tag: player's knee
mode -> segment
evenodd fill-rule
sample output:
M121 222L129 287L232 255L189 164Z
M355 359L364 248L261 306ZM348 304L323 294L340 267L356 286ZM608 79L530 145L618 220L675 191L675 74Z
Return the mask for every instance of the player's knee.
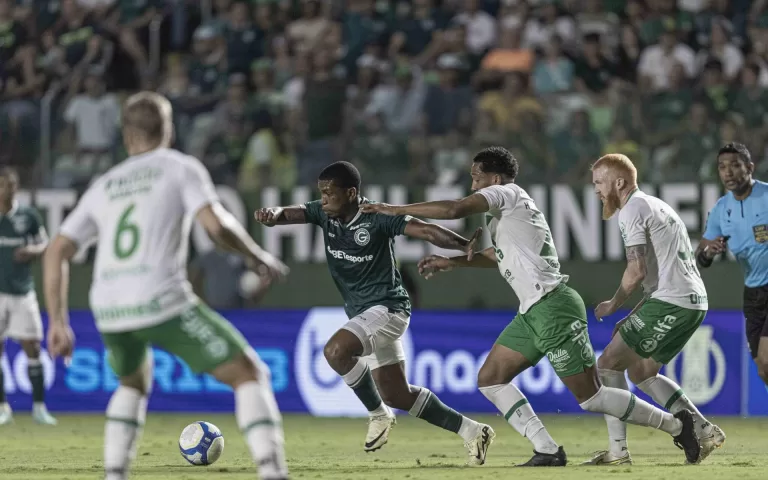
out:
M20 344L27 357L31 359L36 359L40 357L41 348L40 341L36 340L22 340Z
M262 380L269 381L269 372L265 365L262 369L259 361L246 354L242 354L237 356L230 361L218 367L211 372L214 377L219 381L235 389L239 387L243 383Z
M606 349L597 360L597 365L598 369L613 370L618 371L622 371L620 359L615 356L611 353L609 349Z
M143 395L148 395L150 392L150 384L145 377L144 371L141 370L136 373L121 377L120 377L119 381L120 385L126 387L137 390Z
M348 361L352 356L348 350L339 342L331 340L325 346L323 352L326 359L332 367L336 367Z
M627 369L627 373L630 380L633 384L637 385L651 378L655 377L658 373L658 369L645 365L642 361L632 365Z
M486 361L479 370L477 378L477 384L478 388L504 384L509 383L512 379L507 379L503 368L499 365L492 361Z

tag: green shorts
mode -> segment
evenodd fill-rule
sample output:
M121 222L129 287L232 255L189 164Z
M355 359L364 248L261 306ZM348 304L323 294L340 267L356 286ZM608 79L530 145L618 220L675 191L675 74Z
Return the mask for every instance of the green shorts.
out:
M249 347L243 335L225 319L205 305L199 304L160 324L129 332L101 333L107 351L109 363L118 377L127 376L137 371L143 365L148 347L153 345L179 357L196 373L209 372L239 355Z
M554 290L546 295L536 303L525 313L519 313L500 335L496 341L497 344L521 353L534 366L546 355L558 376L565 377L578 374L595 365L595 356L589 338L585 305L579 293L562 283Z
M662 364L666 364L678 354L705 318L707 311L688 309L655 299L650 299L634 314L629 317L619 330L622 338L627 345L643 358L651 358Z

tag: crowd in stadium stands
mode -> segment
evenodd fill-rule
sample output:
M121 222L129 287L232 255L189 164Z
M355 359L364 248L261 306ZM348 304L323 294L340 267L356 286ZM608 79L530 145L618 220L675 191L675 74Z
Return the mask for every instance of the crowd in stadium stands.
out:
M154 88L174 102L178 147L204 160L216 182L254 191L266 185L313 184L320 168L337 159L353 160L369 183L446 184L462 181L473 151L491 144L504 144L522 159L521 182L583 182L588 176L588 165L603 153L619 151L628 155L639 165L643 182L714 180L715 153L722 142L746 142L763 172L768 143L768 0L248 0L0 0L0 162L19 165L31 179L43 179L52 187L85 186L91 178L123 157L119 140L120 99L139 88ZM41 141L50 110L51 141Z

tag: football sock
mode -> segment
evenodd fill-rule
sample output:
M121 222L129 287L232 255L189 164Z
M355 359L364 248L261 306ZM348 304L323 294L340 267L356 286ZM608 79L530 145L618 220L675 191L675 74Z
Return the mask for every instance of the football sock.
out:
M390 411L383 403L376 386L369 368L366 363L358 359L357 363L349 372L342 376L344 381L354 392L369 412L369 415L374 416L386 414Z
M616 457L622 457L626 455L627 447L627 424L614 416L605 414L605 420L607 425L609 440L609 452ZM601 381L604 386L628 391L629 387L626 379L625 372L603 369L599 369L598 373Z
M506 421L521 435L529 440L533 444L535 452L550 454L555 454L558 450L558 446L533 410L524 394L512 383L504 385L497 385L478 388L482 394L491 401L504 416Z
M602 386L595 395L580 405L584 410L611 415L629 423L652 427L668 433L673 436L679 435L682 430L682 422L669 413L661 410L638 398L629 391Z
M138 390L121 385L114 392L109 402L106 413L104 444L104 465L107 479L121 479L126 478L130 462L135 455L138 444L138 438L146 417L147 397Z
M42 364L39 358L33 359L29 358L28 361L28 376L32 389L33 402L37 404L44 402L45 389L44 386L44 377Z
M479 427L475 422L469 419L465 419L463 416L440 401L438 397L425 387L418 387L412 386L413 389L419 388L420 390L417 398L408 414L424 420L431 424L458 434L463 422L467 422L465 427L464 434L469 436L474 422L475 428Z
M697 408L688 398L680 387L666 376L657 375L640 382L637 386L657 403L673 414L684 409L691 411L694 417L696 426L695 432L699 438L709 436L712 432L712 424L701 414Z
M281 416L267 375L265 383L254 381L245 382L235 389L235 412L237 423L243 435L255 462L258 466L260 478L264 480L283 479L288 477L288 471L284 449L284 438L281 421Z

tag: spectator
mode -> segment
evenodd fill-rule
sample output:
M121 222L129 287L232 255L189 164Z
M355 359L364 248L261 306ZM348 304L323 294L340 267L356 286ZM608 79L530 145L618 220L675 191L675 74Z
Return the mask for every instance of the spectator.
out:
M254 132L248 142L244 158L238 176L238 188L242 191L253 191L266 186L275 186L283 190L289 190L296 184L297 174L296 158L288 135L277 121L280 117L274 117L266 110L259 110L254 117Z
M313 45L317 44L323 35L327 34L331 26L331 22L321 15L321 3L317 0L300 0L302 15L299 19L293 22L288 26L287 31L288 40L290 41L294 50L299 51L308 51L312 49Z
M575 84L578 91L591 95L604 93L612 84L614 77L618 76L619 72L618 66L603 55L600 50L600 37L596 34L590 34L585 36L582 45L582 54L575 64Z
M678 41L678 30L672 19L664 23L665 29L660 35L660 42L644 49L641 55L638 66L639 80L641 88L657 91L669 88L670 75L674 64L681 64L688 79L695 75L695 55L691 48Z
M450 54L444 54L438 60L437 64L440 71L439 84L428 86L424 107L424 111L427 135L434 136L444 135L453 129L470 124L473 107L472 91L468 86L459 86L459 71L462 65L458 57Z
M573 19L567 16L561 15L558 6L553 2L548 2L541 7L538 18L529 18L526 23L523 34L523 47L532 49L543 48L556 34L561 40L564 45L575 47L577 43L577 28Z
M574 81L574 65L572 61L564 55L561 46L561 40L556 36L552 36L544 48L544 56L536 62L532 76L533 80L534 92L540 95L545 95L555 93L562 93L572 90Z
M486 12L480 9L480 0L464 0L465 8L461 13L454 18L454 22L463 25L466 29L466 46L468 51L473 55L481 56L489 50L496 42L497 30L497 24L494 18Z
M702 48L697 58L698 66L702 71L709 60L717 60L722 64L725 80L729 83L735 80L739 74L744 63L744 58L739 48L730 42L730 38L731 26L722 19L716 18L712 22L710 41L710 46L708 50Z
M708 104L710 112L716 114L721 120L725 116L730 107L730 103L732 99L731 91L724 75L722 63L717 60L710 60L706 65L702 73L701 88L699 94L700 100Z
M381 115L387 130L396 135L421 134L419 130L422 110L426 97L427 88L419 68L404 64L399 66L395 69L394 76L395 80L394 85L387 85L383 87L380 94L375 97L368 107L366 115Z
M52 66L54 71L68 86L68 98L72 98L80 91L83 78L89 67L99 62L103 72L111 60L99 27L89 21L84 10L73 0L61 0L61 19L56 24L51 32L43 40L44 44L57 60Z
M665 33L669 31L669 24L674 24L676 28L677 41L686 42L690 40L694 25L693 16L688 12L678 9L676 0L655 0L655 4L653 9L644 21L640 30L644 42L648 45L662 42L661 38Z
M343 122L343 112L346 95L346 86L344 80L333 74L333 60L330 53L325 49L315 52L313 60L313 69L306 82L302 105L304 138L299 153L299 183L306 185L314 184L319 173L325 166L339 158L339 146L337 140L338 135L342 132Z
M706 105L702 103L694 103L691 107L687 122L683 124L675 136L674 146L675 144L674 156L662 162L658 162L660 177L669 182L681 181L690 181L692 174L701 180L711 179L710 170L711 163L710 159L715 157L721 144L718 135L716 125L712 120Z
M628 24L621 26L621 36L618 54L618 63L617 67L620 77L624 80L633 84L637 84L637 70L644 47L635 28Z
M70 134L75 140L75 154L71 157L64 157L57 162L55 174L56 186L60 188L87 184L92 175L103 172L112 165L111 153L118 136L120 107L115 95L108 92L100 69L91 67L84 80L85 92L75 96L66 107L64 118L70 127Z
M602 150L601 141L591 128L588 112L584 110L577 110L571 114L570 125L564 130L558 133L553 137L552 142L557 163L557 169L559 176L559 181L568 183L573 182L584 182L589 172L589 165L599 157Z
M740 84L736 89L730 109L742 117L746 131L747 143L753 150L760 151L766 139L766 122L768 118L768 94L759 86L758 81L760 67L753 63L748 63L741 71Z
M278 116L282 115L286 108L286 102L284 93L276 88L275 81L275 74L273 62L268 58L263 58L254 62L251 66L251 82L254 92L255 92L248 101L248 112L251 114L259 110L267 110L272 114Z
M502 89L498 91L493 90L485 93L480 100L479 109L492 113L497 123L507 132L521 132L521 127L520 117L526 112L530 112L539 118L543 118L545 111L540 102L529 92L526 82L526 77L519 73L510 73L505 76Z
M646 132L645 142L652 147L656 147L669 144L673 139L676 131L686 117L693 101L693 92L686 84L686 76L684 66L675 63L672 68L669 89L650 93L643 98L643 122Z
M498 47L491 50L482 60L482 68L491 72L511 72L515 71L529 73L533 67L534 57L532 50L520 48L520 31L513 28L503 26L501 30L499 43Z
M229 24L225 32L227 47L227 65L229 73L242 73L247 74L252 63L266 53L264 41L264 32L251 23L251 14L249 4L243 0L239 0L232 3L229 14Z
M606 11L603 6L602 0L585 0L583 10L575 16L579 31L583 36L602 40L602 44L598 51L602 50L608 52L614 51L618 47L619 41L619 18L615 13Z
M150 72L150 68L147 49L143 43L149 36L149 26L160 14L160 8L163 0L117 0L117 8L108 20L109 28L118 35L120 45L131 58L138 75L145 89L154 72Z
M422 54L425 50L437 48L440 36L447 23L445 19L434 6L432 0L414 0L410 14L394 26L394 32L390 39L389 48L390 57L394 57L401 53L410 58L416 57Z

